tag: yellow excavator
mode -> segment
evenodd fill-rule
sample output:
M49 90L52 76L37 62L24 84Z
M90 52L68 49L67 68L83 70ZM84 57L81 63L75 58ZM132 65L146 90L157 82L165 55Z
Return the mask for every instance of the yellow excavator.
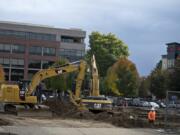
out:
M76 84L75 93L69 92L70 94L70 98L71 102L75 104L78 108L82 109L97 110L110 110L112 107L112 102L105 97L99 95L99 84L98 71L96 65L95 57L93 55L91 63L91 75L92 73L91 89L90 96L82 98L81 92L83 80L84 80L87 66L86 62L82 60L79 62L75 62L67 64L62 66L49 68L50 69L45 69L41 70L35 74L30 82L30 84L25 83L21 84L8 84L5 82L3 69L4 68L0 67L0 111L4 112L5 111L13 112L18 113L18 107L21 106L29 107L31 108L38 104L36 95L35 97L34 94L35 90L36 92L36 88L42 80L55 76L61 75L66 73L77 72L78 72L78 74L76 80Z
M98 70L96 64L95 56L93 54L91 61L91 69L90 73L91 71L90 92L90 96L85 97L81 99L82 104L91 111L94 112L98 112L112 110L112 101L106 97L105 96L101 96L100 94L99 85L99 79Z
M76 82L77 83L76 88L76 92L74 97L80 97L80 91L85 72L86 63L84 61L80 61L80 65L78 61L78 63L71 63L58 67L46 69L41 70L34 75L30 83L27 87L22 87L25 85L13 84L9 84L5 82L4 74L3 69L4 68L0 67L0 110L1 112L5 112L5 111L18 113L18 109L23 106L26 107L33 107L38 104L36 96L33 96L33 94L36 90L36 88L42 80L55 76L62 75L60 74L68 73L76 71L80 72L79 73ZM74 98L75 101L78 98Z

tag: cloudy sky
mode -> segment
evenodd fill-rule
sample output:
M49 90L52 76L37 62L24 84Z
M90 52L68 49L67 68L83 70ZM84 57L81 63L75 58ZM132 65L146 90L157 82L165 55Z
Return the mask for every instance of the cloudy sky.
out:
M107 33L111 32L115 34L127 44L131 53L130 58L137 66L138 70L141 75L148 75L153 68L160 59L162 54L166 54L166 43L171 42L180 42L180 0L112 0L0 0L0 21L13 21L30 23L41 24L49 25L57 27L70 28L81 28L87 31L87 35L93 31L99 31L103 33Z

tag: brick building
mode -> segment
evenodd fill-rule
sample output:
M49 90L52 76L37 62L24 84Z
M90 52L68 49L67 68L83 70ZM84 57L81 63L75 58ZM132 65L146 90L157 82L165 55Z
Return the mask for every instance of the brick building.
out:
M167 45L167 53L166 55L162 55L162 69L170 69L174 67L176 62L176 60L180 58L180 43L174 42L170 43L165 44Z
M85 45L84 41L86 33L85 31L78 29L64 29L41 25L37 25L21 23L5 22L0 21L0 64L3 65L6 75L6 80L12 81L16 81L22 79L31 79L34 73L41 69L46 68L54 62L62 57L66 58L70 61L75 61L80 59L84 56L85 50Z

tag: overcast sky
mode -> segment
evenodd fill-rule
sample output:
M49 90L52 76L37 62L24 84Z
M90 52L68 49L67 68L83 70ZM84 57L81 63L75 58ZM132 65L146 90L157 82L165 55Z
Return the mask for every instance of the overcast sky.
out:
M49 25L57 27L70 28L80 28L87 31L87 35L93 31L99 31L103 33L114 33L128 45L130 52L130 58L137 66L138 70L141 75L148 75L155 66L157 62L161 59L161 55L166 53L166 43L171 42L180 42L180 0L113 0L0 0L0 21L13 21L29 23L42 24Z

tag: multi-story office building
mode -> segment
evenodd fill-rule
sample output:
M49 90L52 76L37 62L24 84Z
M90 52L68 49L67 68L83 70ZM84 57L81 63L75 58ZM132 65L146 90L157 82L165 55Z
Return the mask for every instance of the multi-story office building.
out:
M17 81L21 79L31 79L32 75L36 72L41 69L46 68L59 59L63 57L68 59L70 61L75 61L80 59L84 56L85 50L85 44L84 40L85 38L86 32L79 29L65 29L57 28L46 26L19 23L5 22L0 22L0 64L3 65L6 75L6 79L10 81Z
M166 55L162 55L162 69L170 69L174 67L176 62L176 60L180 58L180 43L172 42L173 43L169 43L165 44L167 45L167 53Z

